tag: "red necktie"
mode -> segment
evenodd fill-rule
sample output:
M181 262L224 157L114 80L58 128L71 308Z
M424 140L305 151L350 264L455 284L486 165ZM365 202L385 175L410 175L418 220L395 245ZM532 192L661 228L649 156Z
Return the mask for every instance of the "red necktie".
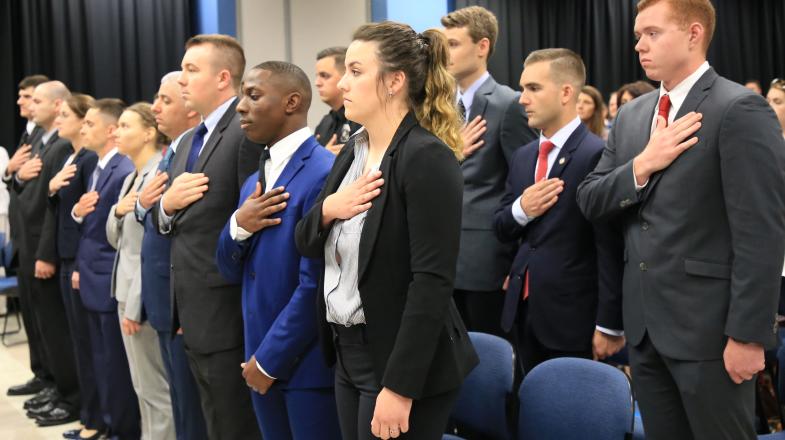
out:
M535 182L540 182L546 177L548 165L548 156L549 154L555 146L552 142L545 140L540 145L535 178ZM528 271L527 269L525 276L523 299L526 300L529 294L529 278Z
M668 127L668 122L669 112L671 108L671 102L668 94L665 94L660 98L658 106L658 116L662 116L665 120L665 126Z

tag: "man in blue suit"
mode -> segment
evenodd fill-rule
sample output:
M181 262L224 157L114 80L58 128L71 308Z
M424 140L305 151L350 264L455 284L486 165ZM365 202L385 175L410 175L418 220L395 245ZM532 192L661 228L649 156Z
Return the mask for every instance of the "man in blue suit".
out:
M335 157L319 145L307 127L307 113L311 99L308 77L298 66L284 62L264 62L248 72L243 79L242 97L237 107L243 129L250 140L267 146L261 156L259 170L247 179L241 191L240 205L220 234L216 258L219 269L228 280L242 282L242 297L246 360L242 373L249 387L254 390L252 401L263 436L268 439L341 439L333 391L333 372L327 367L317 342L316 313L317 286L321 262L300 256L293 241L296 224L310 208L320 192Z
M495 227L498 237L504 241L519 240L519 247L511 268L502 317L502 328L509 332L518 317L514 338L524 372L528 372L541 362L557 357L605 357L619 350L623 345L621 314L622 249L620 232L611 225L592 225L581 213L575 200L579 183L595 168L605 144L581 123L576 111L577 98L585 81L585 67L579 56L568 49L545 49L533 52L526 59L520 83L523 91L519 102L525 106L530 126L542 130L539 139L517 150L513 156L506 186L506 193L495 215Z
M116 203L126 176L135 170L131 160L117 152L114 133L117 127L117 121L124 108L124 103L117 99L99 99L85 116L81 133L86 148L98 154L98 162L91 178L86 192L72 210L72 218L81 225L81 234L72 281L73 287L79 291L85 309L101 410L111 438L128 439L140 437L139 407L132 383L117 316L117 301L111 296L111 279L116 250L107 241L105 225L112 206Z
M142 300L147 319L157 332L163 360L169 383L177 440L207 440L207 430L200 402L199 392L186 356L182 333L171 334L170 269L171 240L169 236L158 234L149 211L160 198L165 188L173 159L181 141L188 131L200 123L199 113L186 109L177 81L180 71L169 73L163 77L152 108L160 131L172 140L158 168L159 173L140 193L135 212L138 221L144 225L145 231L143 237L141 254L142 274Z

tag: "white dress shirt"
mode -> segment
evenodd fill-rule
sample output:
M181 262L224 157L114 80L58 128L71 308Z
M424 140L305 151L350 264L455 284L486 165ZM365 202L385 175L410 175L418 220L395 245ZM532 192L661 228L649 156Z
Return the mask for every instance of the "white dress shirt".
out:
M237 98L234 95L219 106L205 118L203 119L207 132L204 137L199 153L200 155L204 148L207 144L217 125L231 105ZM166 232L170 230L173 217L166 214L163 208L163 203L160 203L160 220L162 228L162 231Z
M290 134L269 148L270 157L265 163L264 173L265 179L265 188L263 188L263 193L270 191L274 186L280 175L294 154L298 149L311 135L310 128L305 127ZM230 237L237 242L241 242L251 237L253 233L247 231L238 225L236 219L237 210L230 217Z
M547 170L545 174L546 178L550 173L553 166L562 148L575 130L581 125L581 118L577 117L561 128L549 139L544 136L541 131L539 145L546 141L550 141L554 146L547 156ZM514 202L511 207L513 217L521 226L525 226L534 218L528 216L523 210L520 203L522 196L519 196ZM535 168L535 177L537 174L537 168L539 168L539 159Z
M677 85L669 91L665 89L664 83L660 84L657 106L659 106L659 99L665 94L669 95L671 106L667 120L669 126L672 124L681 107L690 91L697 82L710 68L709 62L704 61L696 70ZM650 133L653 134L657 124L658 111L654 111ZM633 182L637 191L639 191L647 186L648 180L641 185L637 185L637 179L634 174L633 169Z
M105 170L110 160L118 153L117 148L112 148L103 158L99 159L97 164L90 184L92 188L91 191L97 187L97 179L100 177L96 173L99 168L103 171ZM71 215L74 221L79 224L82 224L84 217L79 217L75 215L74 210L76 206L75 204L71 211ZM95 183L91 182L95 179Z
M474 97L477 91L481 86L490 76L489 72L486 72L464 91L461 91L459 87L456 95L458 101L462 101L466 111L463 116L465 121L469 122L468 121L469 116Z

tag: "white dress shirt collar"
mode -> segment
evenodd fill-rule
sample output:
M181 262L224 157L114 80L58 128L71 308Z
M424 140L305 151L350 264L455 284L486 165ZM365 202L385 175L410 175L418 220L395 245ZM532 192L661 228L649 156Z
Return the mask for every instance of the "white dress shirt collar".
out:
M33 132L36 126L36 125L32 120L28 120L26 124L26 131L28 135L31 135Z
M42 136L42 144L45 145L46 145L53 135L57 132L57 128L53 128L53 129L46 133Z
M457 93L457 98L459 101L463 101L463 104L466 110L464 117L468 119L472 103L475 95L477 91L482 85L490 76L490 72L486 71L481 76L464 91L461 91L459 86Z
M576 129L580 126L581 122L580 118L576 116L576 118L571 121L561 128L549 139L541 132L539 142L541 145L544 141L548 140L554 144L554 151L560 150L566 143L569 138Z
M168 148L172 149L172 151L176 153L176 151L182 139L190 130L187 130L182 133L175 139L171 142Z
M99 159L98 164L97 162L97 167L100 167L103 171L107 166L109 162L118 152L117 148L114 148L108 152L103 158Z
M271 166L273 170L282 169L297 150L311 134L310 127L304 127L288 135L276 143L269 149Z
M705 60L695 71L674 87L669 91L664 88L664 83L661 83L659 90L659 98L668 93L671 103L671 109L669 115L669 123L673 121L680 108L690 91L700 78L710 69L710 64Z
M203 145L206 145L208 140L216 126L231 105L237 98L234 96L225 101L206 117L203 120L207 130L207 134L205 135Z

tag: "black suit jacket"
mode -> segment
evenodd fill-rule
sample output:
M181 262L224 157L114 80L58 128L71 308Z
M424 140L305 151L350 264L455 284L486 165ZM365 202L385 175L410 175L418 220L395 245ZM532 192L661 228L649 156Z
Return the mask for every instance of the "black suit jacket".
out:
M20 269L30 271L34 269L35 260L40 260L55 263L59 261L56 250L56 224L50 216L50 221L44 221L47 217L48 191L49 180L57 173L68 155L74 152L70 142L54 133L44 146L41 139L32 148L40 156L43 163L39 176L21 184L14 180L12 187L17 194L20 213L22 236L20 242Z
M22 223L21 212L18 206L18 197L17 192L12 189L14 174L8 182L9 192L10 197L9 204L9 218L10 236L13 243L15 243L14 248L16 252L21 244L21 237ZM40 126L36 126L29 136L25 130L21 135L15 151L27 144L31 145L35 143L39 142L45 131Z
M636 192L633 180L632 162L649 141L651 124L658 100L658 90L642 96L623 106L610 133L607 147L596 169L582 184L578 192L578 204L589 219L621 218L624 230L624 323L628 343L638 345L647 332L654 346L667 357L683 360L721 360L728 336L772 348L777 342L775 321L785 246L785 145L776 116L764 99L709 69L689 91L676 119L693 110L703 114L701 127L697 132L698 143L683 153L667 168L651 177L645 189Z
M510 271L510 281L502 317L502 329L510 330L522 296L525 274L528 269L530 279L527 317L540 343L553 350L570 351L584 351L590 348L595 325L622 331L621 289L623 244L620 230L607 223L593 225L581 213L575 198L578 186L597 164L604 148L604 142L580 123L561 149L547 178L561 178L566 183L557 203L541 216L531 220L523 227L513 218L511 207L526 188L534 184L535 170L540 145L538 139L518 150L513 156L505 195L496 213L495 220L496 233L503 242L515 241L520 244Z
M508 170L515 150L539 137L529 126L523 107L518 101L520 94L489 77L476 92L470 109L469 120L481 115L486 121L486 131L482 138L484 144L461 163L464 182L464 194L462 212L462 229L460 249L457 264L456 288L473 291L499 291L510 266L515 250L513 245L501 243L494 234L494 213L504 194Z
M409 113L398 128L379 168L385 180L381 193L372 203L364 224L360 242L358 287L361 296L376 375L381 384L402 395L417 399L456 388L479 361L452 299L460 226L462 180L458 163L450 150L437 138L419 125L414 115ZM297 248L306 257L323 259L325 242L330 230L321 228L322 205L325 198L336 191L354 159L354 136L339 155L314 206L296 227ZM322 268L319 285L319 315L321 338L329 366L336 362L323 294L324 272Z
M191 349L204 354L243 347L241 286L224 278L217 269L215 256L219 234L235 210L242 183L257 168L262 147L247 140L240 126L236 98L223 115L203 148L193 169L193 173L204 173L209 177L208 190L202 198L174 215L171 230L158 229L163 233L171 235L171 265L172 333L182 326L186 344ZM181 141L171 166L170 183L184 172L191 147L194 130L191 130ZM160 203L152 208L154 224L160 225Z
M50 197L47 215L53 217L44 222L54 221L56 225L56 249L59 259L74 260L77 254L81 231L81 225L75 222L71 215L72 209L89 187L89 181L94 171L98 161L97 153L82 148L71 163L77 167L76 172L67 185ZM55 167L55 175L61 169L63 164Z

